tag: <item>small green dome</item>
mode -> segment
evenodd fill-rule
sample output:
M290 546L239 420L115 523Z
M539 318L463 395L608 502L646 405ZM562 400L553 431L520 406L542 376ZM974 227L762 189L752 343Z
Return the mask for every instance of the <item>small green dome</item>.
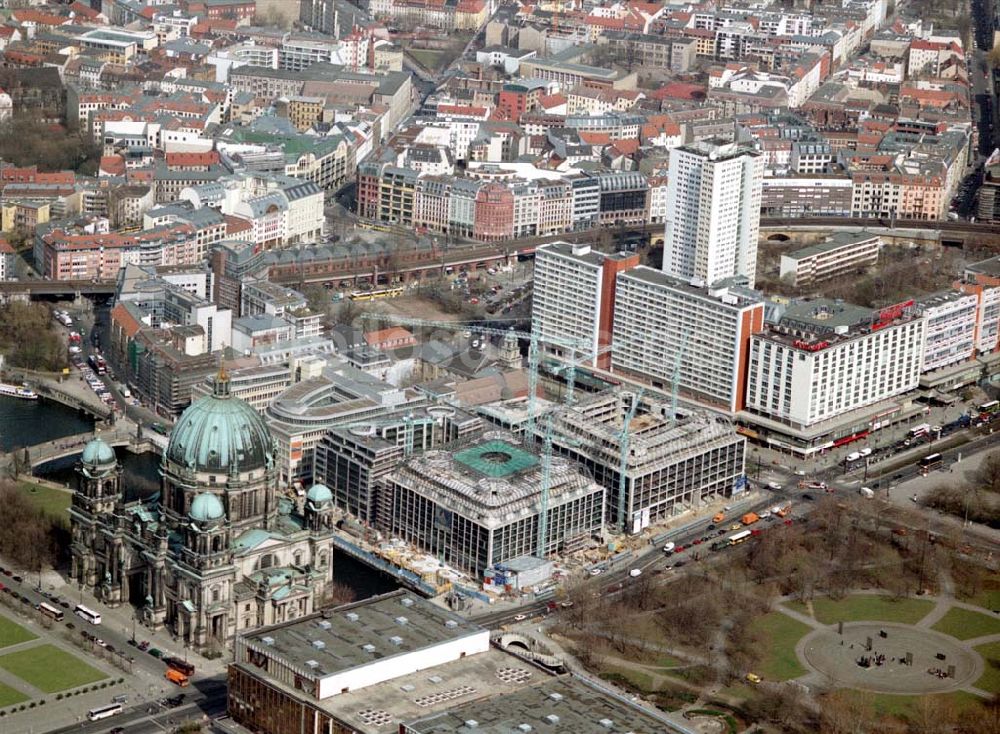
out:
M98 437L87 443L82 453L81 461L85 464L91 466L102 466L115 463L117 459L113 448Z
M193 501L189 513L190 518L197 522L206 522L222 519L225 515L225 511L221 500L214 494L206 492L197 495Z
M246 402L229 394L228 378L220 375L217 379L213 393L195 402L186 409L171 431L164 458L192 471L227 473L245 472L272 466L273 461L273 441L269 430L260 415Z
M306 496L308 501L315 505L319 505L328 502L332 502L333 498L331 490L323 484L314 484L309 490Z

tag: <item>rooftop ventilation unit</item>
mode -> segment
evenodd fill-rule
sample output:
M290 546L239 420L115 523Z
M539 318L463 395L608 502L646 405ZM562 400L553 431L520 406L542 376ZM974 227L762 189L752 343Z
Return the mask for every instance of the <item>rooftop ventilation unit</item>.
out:
M266 645L269 646L273 646L275 642L274 638L269 636L264 636L261 641Z
M441 676L433 675L428 678L429 682L436 684L440 683L442 680Z
M478 721L477 721L473 719L469 719L464 722L464 725L468 728L472 729L478 727Z
M325 620L321 620L318 624L319 627L325 630L328 630L332 628L332 624L328 621L324 619Z
M401 604L405 607L409 608L409 607L413 606L414 602L413 598L407 597L401 598Z
M454 621L456 620L448 619L450 620L446 620L445 625L448 629L454 629L458 627L458 622Z
M401 637L397 636L393 636L389 638L389 639L392 644L396 646L400 646L402 644L403 640Z
M562 694L555 692L554 692L549 695L550 700L557 701L557 702L563 700L563 698Z
M549 723L553 725L557 725L560 720L560 716L553 714L545 716L545 720Z
M404 625L408 624L408 619L404 616L400 616L395 618L395 622L400 625Z
M325 642L321 640L313 640L311 643L312 647L318 650L325 650Z
M609 729L614 726L614 722L609 719L605 718L601 719L599 723L604 727Z
M374 653L376 648L373 644L367 643L362 646L363 650L368 653Z
M532 731L532 727L531 725L526 723L523 723L517 726L518 729L523 732L528 732Z
M401 690L405 692L412 692L415 688L416 687L412 684L407 683L400 686Z
M310 668L315 669L319 667L319 665L318 661L314 660L308 660L304 663Z
M357 613L353 612L349 612L345 615L348 620L352 622L356 622L359 620L359 616Z

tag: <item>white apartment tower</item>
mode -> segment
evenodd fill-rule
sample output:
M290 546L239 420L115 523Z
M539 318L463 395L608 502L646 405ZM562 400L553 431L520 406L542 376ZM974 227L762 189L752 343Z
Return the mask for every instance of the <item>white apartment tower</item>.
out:
M755 278L764 158L751 147L742 144L701 141L672 149L670 158L663 267L665 273L687 280L698 279L708 285L733 276L746 278L748 287L753 287Z

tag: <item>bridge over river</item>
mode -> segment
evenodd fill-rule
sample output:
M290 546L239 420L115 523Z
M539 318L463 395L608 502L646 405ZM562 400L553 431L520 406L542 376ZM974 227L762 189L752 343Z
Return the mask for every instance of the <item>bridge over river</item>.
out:
M112 447L124 447L135 454L150 451L162 452L162 442L157 440L158 436L144 434L138 438L134 426L122 426L115 429L83 433L30 446L18 448L7 454L0 454L0 466L9 467L13 461L20 459L22 468L26 468L24 462L25 452L27 452L27 463L33 469L48 462L80 454L87 443L96 437L100 438Z

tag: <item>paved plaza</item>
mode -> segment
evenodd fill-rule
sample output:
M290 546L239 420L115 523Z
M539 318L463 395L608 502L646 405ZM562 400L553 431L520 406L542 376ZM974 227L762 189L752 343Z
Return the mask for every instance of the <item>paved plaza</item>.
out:
M980 656L954 638L928 629L892 623L874 622L845 623L842 636L835 627L813 631L802 639L797 648L800 657L813 669L827 678L834 687L846 687L883 693L906 694L941 693L960 689L973 683L983 673L983 662ZM912 653L912 666L905 663L906 653ZM946 677L950 665L955 667L954 677ZM864 659L871 661L867 667L858 662ZM866 650L869 638L872 644L871 651Z

